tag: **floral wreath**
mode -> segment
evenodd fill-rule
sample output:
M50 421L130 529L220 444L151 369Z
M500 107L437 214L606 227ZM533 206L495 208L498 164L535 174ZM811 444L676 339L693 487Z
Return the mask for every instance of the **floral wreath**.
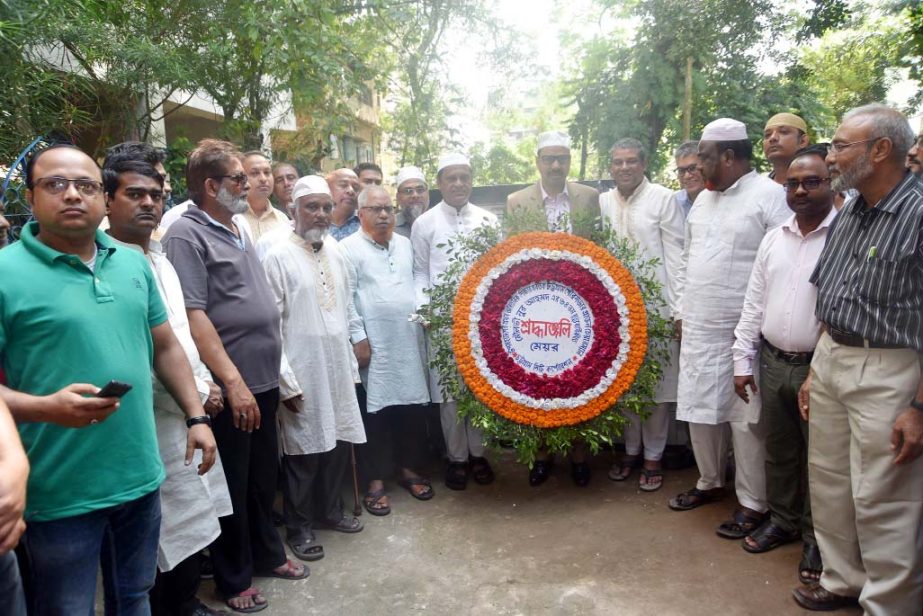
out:
M647 352L647 318L642 294L631 273L606 250L585 239L562 233L535 232L518 235L494 246L474 263L459 285L454 308L453 347L459 371L472 394L489 409L514 422L544 428L573 425L592 419L612 407L633 383ZM553 375L545 364L533 363L517 352L501 332L508 331L512 322L522 331L553 335L567 343L573 328L575 341L583 335L582 353L565 358ZM523 289L544 293L541 298L557 297L562 305L567 304L572 314L581 314L592 320L547 322L514 319L509 312ZM559 343L532 343L540 348L559 350ZM595 333L590 323L605 324L606 336L597 327Z

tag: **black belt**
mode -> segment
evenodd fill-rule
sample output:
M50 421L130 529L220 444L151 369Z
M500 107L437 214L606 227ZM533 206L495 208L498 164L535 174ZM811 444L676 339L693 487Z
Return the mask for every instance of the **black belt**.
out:
M899 349L906 348L905 346L893 344L879 343L868 340L859 335L846 332L827 325L827 332L835 343L847 346L874 349Z
M787 363L795 365L803 365L810 364L813 357L813 351L809 352L790 352L779 349L768 342L767 340L763 339L763 344L770 353L777 358Z

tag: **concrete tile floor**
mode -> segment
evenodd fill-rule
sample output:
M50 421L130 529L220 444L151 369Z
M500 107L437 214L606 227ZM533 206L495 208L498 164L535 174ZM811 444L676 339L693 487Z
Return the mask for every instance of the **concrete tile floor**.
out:
M569 478L569 463L559 464L552 479L538 489L527 486L526 471L515 463L512 452L492 453L498 480L487 488L471 483L465 492L453 492L442 486L440 467L432 468L436 497L421 503L390 483L393 514L376 518L363 511L364 532L353 535L318 530L326 558L310 564L310 578L295 582L264 578L255 580L271 604L262 614L386 615L423 614L462 616L507 615L745 615L768 616L811 613L799 609L789 594L798 583L796 572L801 544L793 544L759 556L743 552L738 543L716 537L713 529L730 514L734 499L681 513L667 509L667 499L692 485L698 474L692 469L667 474L663 490L649 495L638 490L636 479L617 484L606 479L609 455L601 455L593 462L594 478L587 488L576 488ZM206 581L200 595L216 608L212 584Z

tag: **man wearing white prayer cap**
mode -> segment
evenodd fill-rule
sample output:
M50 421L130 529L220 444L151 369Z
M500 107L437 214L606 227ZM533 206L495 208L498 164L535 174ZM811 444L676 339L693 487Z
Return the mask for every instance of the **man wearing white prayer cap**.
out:
M507 212L513 213L525 209L544 214L547 220L548 230L564 230L572 233L574 221L586 223L577 227L584 227L592 224L599 215L599 194L595 189L573 182L567 182L571 159L570 140L568 134L558 131L552 131L539 134L536 152L536 163L540 176L539 182L507 196Z
M359 379L357 356L369 357L368 341L354 308L345 259L336 241L329 233L335 205L327 179L314 175L300 178L293 187L294 230L270 244L261 259L275 302L281 314L282 353L280 383L281 407L278 415L284 487L283 502L287 543L295 555L302 560L313 561L323 557L324 552L313 531L320 527L347 533L357 533L364 528L360 520L345 513L340 488L348 471L350 445L366 442L355 386Z
M449 263L448 245L453 238L471 232L482 225L498 225L498 219L494 214L469 202L472 186L471 168L467 157L459 153L447 153L438 160L437 185L443 196L442 201L422 214L413 225L411 235L414 264L414 278L417 309L428 302L426 290L438 284ZM451 489L464 490L470 473L479 485L493 482L494 474L484 454L483 433L471 425L469 419L458 417L456 401L444 400L437 374L431 369L431 394L434 402L440 403L440 414L449 462L444 483Z
M324 194L332 197L329 182L319 175L303 176L292 185L290 213L294 216L295 206L298 198L311 194ZM263 259L271 246L281 241L288 240L295 228L295 222L293 218L286 225L275 228L261 236L255 243L255 250L259 260Z
M746 403L735 394L733 353L734 331L740 317L751 270L763 236L790 216L782 187L768 178L758 175L751 167L752 145L743 122L723 117L706 125L700 138L698 152L706 189L698 196L688 216L682 269L677 288L677 317L682 334L677 399L677 419L689 422L690 435L700 477L695 487L669 500L671 509L683 511L720 499L724 492L725 470L729 446L732 442L736 464L735 485L738 504L731 519L717 527L718 536L740 540L762 524L767 514L765 463L765 432L759 395L754 391Z
M415 166L406 166L399 170L396 179L396 198L399 208L394 231L410 239L412 226L418 217L429 208L429 188L422 170Z

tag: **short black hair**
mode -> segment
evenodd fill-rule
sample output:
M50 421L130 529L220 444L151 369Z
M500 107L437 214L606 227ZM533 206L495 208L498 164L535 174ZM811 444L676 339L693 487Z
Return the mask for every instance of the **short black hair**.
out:
M812 144L798 150L795 154L792 160L796 159L803 156L816 155L825 161L831 144L824 142Z
M164 176L158 172L151 164L144 160L116 156L112 162L108 156L102 171L103 183L106 194L113 198L119 186L121 175L125 173L134 173L154 179L159 183L162 189L164 182Z
M142 160L152 166L165 163L166 157L166 151L161 148L157 148L147 143L136 141L128 141L110 147L107 151L106 157L103 167L107 166L110 162L122 159Z
M748 139L743 140L721 141L716 142L717 151L719 155L726 150L731 150L736 160L752 160L753 152L752 142Z
M380 166L374 163L370 162L359 163L354 169L354 172L358 177L362 171L368 170L372 170L378 173L383 176L383 172Z
M33 152L26 163L25 172L25 177L26 187L30 189L34 188L34 167L41 156L50 151L58 149L73 149L85 153L82 149L71 143L56 143L40 149ZM94 164L98 164L94 158L87 156L93 160Z

